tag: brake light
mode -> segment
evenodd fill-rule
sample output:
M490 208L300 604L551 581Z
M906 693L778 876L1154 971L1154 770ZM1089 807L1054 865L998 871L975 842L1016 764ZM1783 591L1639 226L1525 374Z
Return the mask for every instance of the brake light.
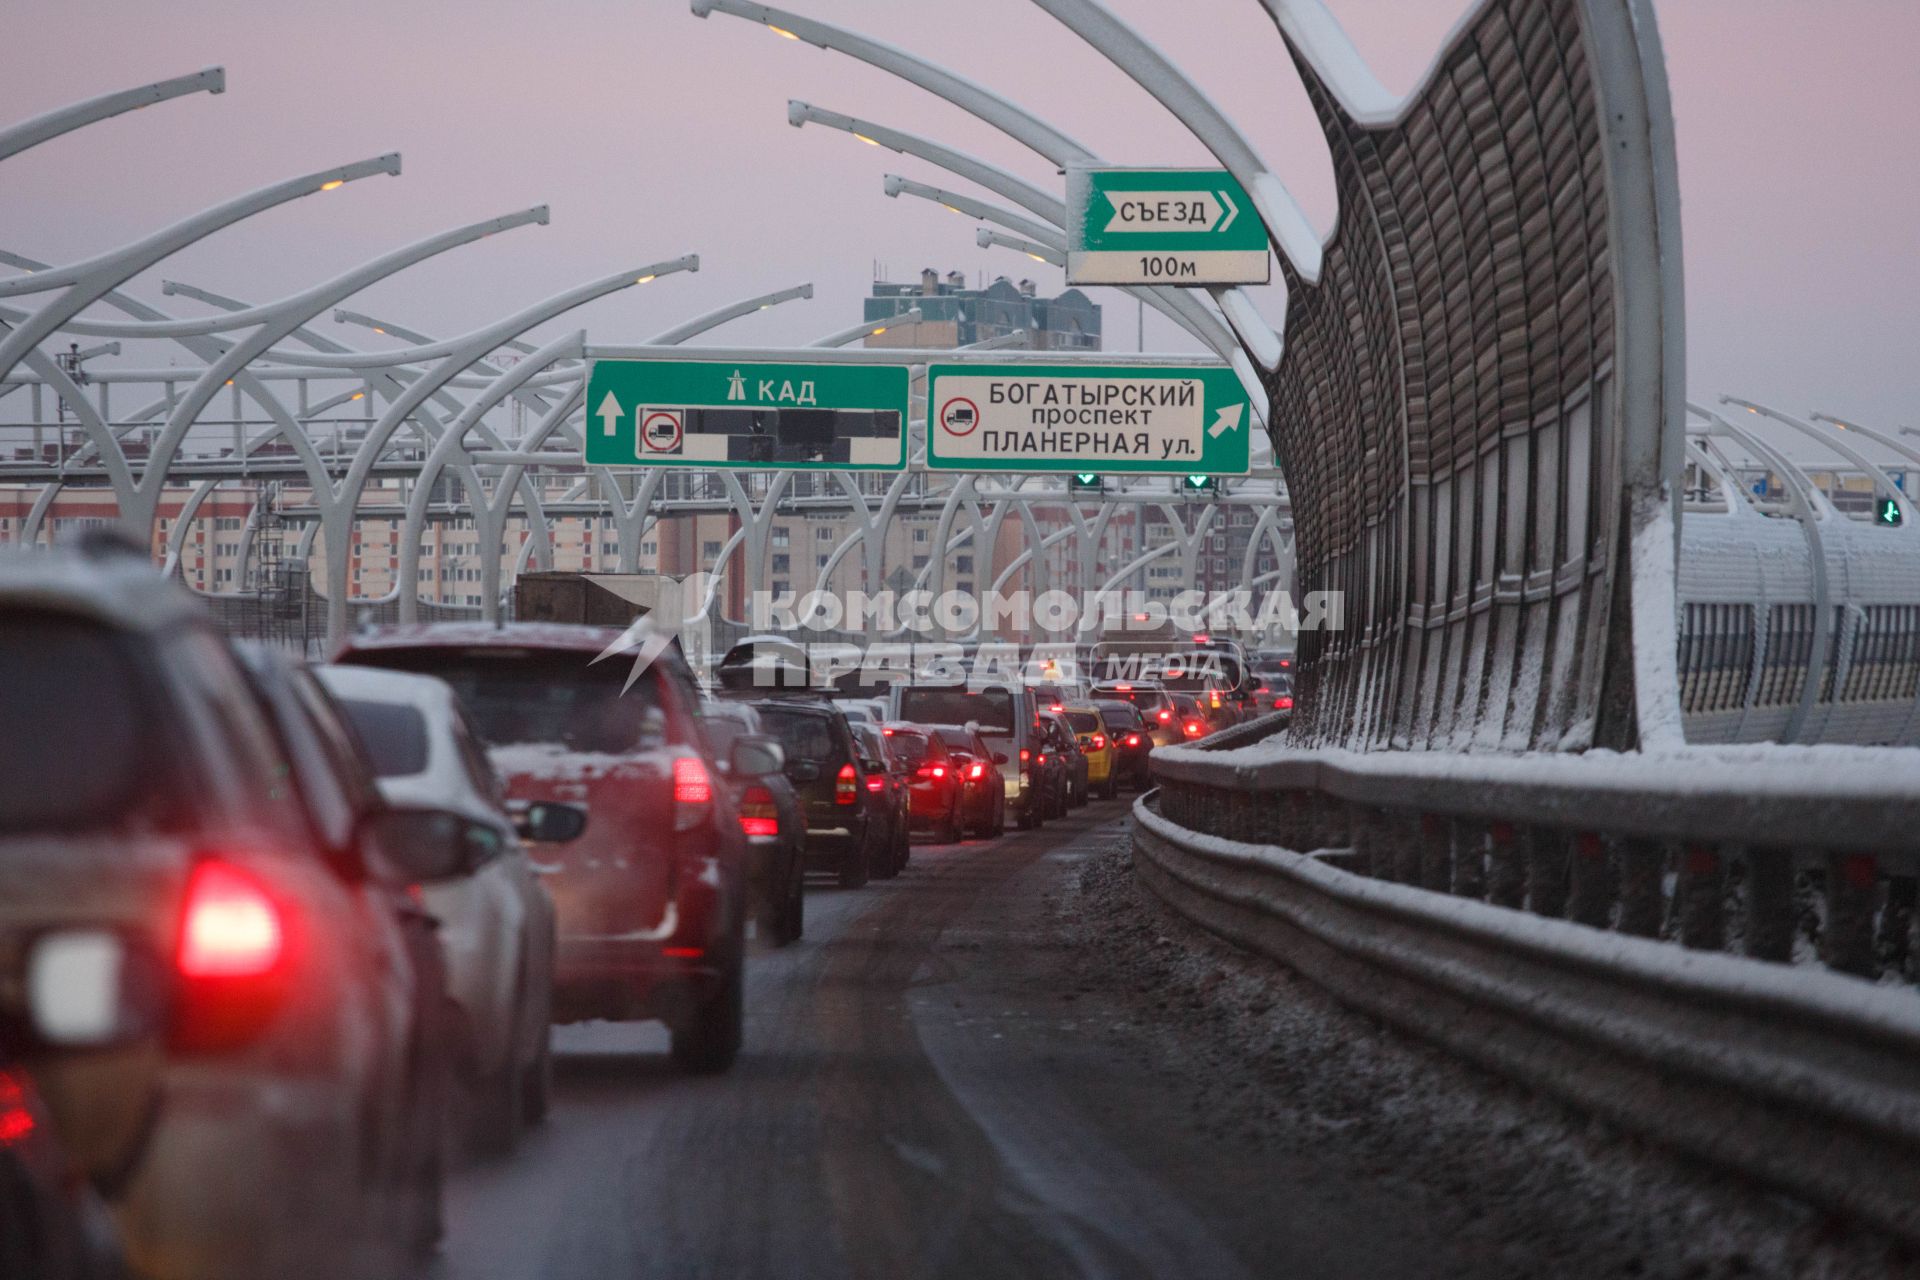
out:
M1097 733L1092 736L1092 746L1095 751L1104 750L1108 744L1105 735Z
M674 759L672 769L674 808L674 830L687 831L698 827L706 818L713 796L713 786L704 762L697 757L683 756Z
M1274 705L1276 709L1292 709L1294 702L1293 697L1284 695L1275 699Z
M34 1115L27 1105L24 1088L12 1074L0 1070L0 1147L11 1146L28 1138L37 1127Z
M1291 667L1291 659L1280 659L1279 665L1283 670Z
M1133 685L1126 683L1122 683L1114 686L1116 691L1124 693L1130 693L1133 689Z
M1221 694L1216 690L1212 690L1209 694L1211 706L1216 709L1222 705Z
M875 773L866 776L866 787L869 792L879 792L884 790L886 779L884 774Z
M1019 757L1020 763L1024 765L1030 762L1031 756L1030 750L1022 748L1019 753Z
M970 764L968 771L968 778L977 780L984 776L984 764L977 762Z
M1158 713L1158 718L1161 723L1169 723L1172 719L1172 712L1168 709L1161 709Z
M1139 747L1141 740L1140 735L1131 733L1126 736L1124 745L1128 747Z
M1049 710L1054 713L1060 713L1064 711L1064 704L1056 702L1051 704Z
M267 1026L281 1006L289 967L289 921L284 908L253 875L227 862L209 858L196 864L187 881L174 963L180 981L171 1034L175 1047L186 1051L214 1051L236 1047L251 1041Z
M274 971L283 956L285 937L279 909L256 879L225 863L211 861L200 863L190 878L176 963L180 975L189 979L262 977Z
M1203 725L1197 721L1190 721L1186 723L1184 731L1187 737L1199 737L1203 732Z
M858 772L851 762L842 765L836 776L835 791L835 804L845 806L857 803L859 784Z
M743 833L750 837L777 837L779 833L778 811L774 796L769 788L761 785L752 785L747 788L743 794L740 806L740 820Z
M889 737L894 736L896 731L892 728L882 728L883 736Z

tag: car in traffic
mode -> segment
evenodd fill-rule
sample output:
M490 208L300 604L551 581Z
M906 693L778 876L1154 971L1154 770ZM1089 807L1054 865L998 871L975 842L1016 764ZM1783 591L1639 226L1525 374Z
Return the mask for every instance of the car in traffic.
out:
M22 1038L19 1030L11 1028L0 1036L0 1275L28 1280L122 1280L126 1273L111 1219L95 1191L77 1171L55 1135L48 1110L12 1047ZM63 1008L47 1008L41 1014L57 1025L67 1014ZM31 1027L35 1020L31 1010L21 1010L19 1021ZM44 993L41 1001L60 1000L59 993Z
M928 726L946 745L961 785L960 819L963 830L977 838L995 838L1004 834L1006 801L993 751L975 725L958 726Z
M1094 686L1092 695L1096 701L1112 700L1132 703L1139 711L1155 747L1176 746L1187 739L1182 727L1177 721L1172 698L1160 684L1150 681L1122 681Z
M993 758L1002 778L1005 808L1022 830L1039 827L1047 815L1041 784L1039 729L1032 698L1024 685L997 682L969 684L932 683L894 686L891 692L893 719L920 724L974 724L993 752Z
M159 1280L337 1276L427 1247L438 1220L418 1163L414 1053L421 1042L415 973L394 892L438 875L457 853L449 814L382 807L333 814L327 841L317 830L287 752L233 651L196 600L151 570L143 546L87 539L80 551L8 556L0 565L0 722L34 730L0 736L0 954L27 973L63 964L111 990L89 1004L96 1023L22 1048L22 1064L38 1083L54 1131L80 1173L102 1187L132 1267Z
M672 1058L689 1072L724 1072L738 1056L743 1026L748 854L732 792L722 783L697 722L699 693L679 647L670 644L646 662L595 660L631 642L618 630L573 625L440 623L371 629L351 636L335 656L336 663L434 675L452 687L503 780L509 804L533 807L552 801L586 810L586 829L566 845L539 849L534 865L556 908L554 1021L662 1020L670 1030Z
M939 843L953 843L962 839L962 803L963 779L942 737L932 728L903 722L888 722L881 729L909 767L910 824L914 830L929 831Z
M1189 693L1174 693L1169 695L1173 704L1174 722L1180 729L1184 741L1194 741L1205 737L1214 731L1214 726L1203 709L1198 698Z
M1090 764L1079 744L1078 737L1063 712L1043 711L1042 716L1051 750L1059 757L1065 768L1065 803L1067 808L1084 807L1090 800Z
M452 1030L465 1104L463 1128L472 1147L483 1154L510 1152L526 1128L543 1120L550 1104L552 1067L549 1033L556 934L554 907L506 813L503 787L473 727L447 684L432 677L363 667L328 666L315 672L365 745L383 796L396 805L429 805L457 813L467 822L468 855L458 873L420 886L422 903L438 922L457 1019Z
M848 722L835 704L820 696L792 694L758 699L754 703L767 733L783 748L785 774L801 799L807 827L806 864L809 870L834 872L843 888L860 888L869 881L876 865L889 865L893 857L884 807L891 802L868 791L863 777L868 773Z
M1088 787L1093 794L1105 799L1112 799L1117 793L1119 777L1119 747L1112 737L1099 709L1091 704L1069 705L1061 712L1087 761Z
M887 851L873 871L877 878L890 878L904 870L911 858L910 797L911 768L901 750L895 748L883 730L881 720L849 722L862 757L863 783L868 794L869 807L884 821L884 836L881 841Z
M719 772L734 790L741 828L748 842L750 908L758 925L775 945L788 945L804 936L806 819L799 797L784 773L784 755L775 739L767 735L756 709L746 703L709 699L702 704L700 717ZM736 760L736 747L743 742L754 744L761 755Z
M1135 790L1145 790L1150 784L1150 757L1154 744L1149 730L1136 704L1126 700L1096 698L1093 703L1106 727L1108 738L1115 750L1114 768L1119 779Z

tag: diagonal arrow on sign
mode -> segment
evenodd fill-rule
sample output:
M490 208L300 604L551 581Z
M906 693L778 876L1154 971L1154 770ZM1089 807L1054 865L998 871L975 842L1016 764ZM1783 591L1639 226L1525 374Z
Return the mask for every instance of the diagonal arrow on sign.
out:
M1246 406L1243 402L1219 408L1214 424L1209 425L1208 432L1210 438L1216 438L1230 430L1235 430L1240 427Z
M622 410L614 393L609 390L595 413L601 418L603 426L603 435L611 436L616 433L618 420L622 415Z

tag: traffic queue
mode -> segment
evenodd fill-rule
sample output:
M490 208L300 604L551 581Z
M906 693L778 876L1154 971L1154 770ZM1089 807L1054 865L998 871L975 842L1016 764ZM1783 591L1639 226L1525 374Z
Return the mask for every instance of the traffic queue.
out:
M748 948L802 940L809 872L854 890L969 842L1037 828L1083 804L1147 786L1150 752L1230 724L1241 703L1140 682L896 683L877 696L755 680L753 649L703 679L671 644L644 664L596 661L622 638L607 628L541 623L390 626L358 631L320 665L224 638L200 602L112 535L0 562L0 1275L206 1280L403 1274L436 1250L449 1160L505 1156L548 1114L554 1081L549 1026L595 1019L664 1022L674 1063L691 1074L725 1072L741 1050Z

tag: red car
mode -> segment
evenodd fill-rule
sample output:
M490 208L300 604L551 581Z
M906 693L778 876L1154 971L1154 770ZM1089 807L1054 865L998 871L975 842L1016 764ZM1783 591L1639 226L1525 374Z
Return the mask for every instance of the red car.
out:
M732 793L722 781L698 721L698 690L678 649L668 648L623 688L634 668L631 657L593 662L621 633L610 629L548 624L493 626L461 623L381 629L352 637L335 661L434 675L451 684L485 741L512 804L557 800L587 808L586 832L567 846L533 846L529 851L557 910L554 1021L661 1019L671 1028L673 1058L691 1071L721 1071L732 1064L741 1042L748 852Z
M910 770L910 826L932 831L940 843L953 843L961 840L962 806L964 779L941 738L929 728L900 722L891 722L882 727L895 751L902 755Z

